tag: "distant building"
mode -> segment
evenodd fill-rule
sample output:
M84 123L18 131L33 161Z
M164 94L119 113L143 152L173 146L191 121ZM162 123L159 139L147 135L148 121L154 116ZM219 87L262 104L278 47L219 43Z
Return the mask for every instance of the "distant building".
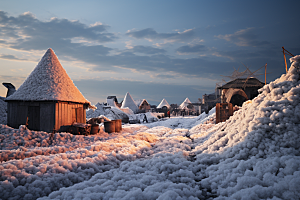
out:
M137 113L139 110L136 104L133 99L129 93L130 92L127 92L122 103L122 104L121 108L124 109L122 108L127 108L131 109L134 113Z
M193 105L189 99L187 98L180 104L179 109L182 111L180 112L185 112L186 115L194 115L195 113L195 109Z
M85 123L86 121L86 114L85 110L89 107L93 108L88 100L87 101L74 84L60 63L52 49L49 48L38 64L17 91L7 98L8 108L7 125L17 129L21 125L25 125L28 119L28 128L32 130L51 132L54 130L58 130L61 126L70 125L74 122Z
M202 109L201 111L202 107L202 103L198 102L199 103L192 103L193 106L196 113L194 114L198 115L202 113Z
M168 102L167 102L164 98L156 108L156 112L162 113L166 114L164 115L167 116L167 112L169 111L171 107Z
M142 113L149 112L151 108L151 107L149 103L148 103L146 99L141 99L139 100L135 100L136 105L138 106L139 112L144 112Z
M168 102L167 102L164 98L156 108L159 109L163 109L161 108L166 107L168 109L170 109L170 106Z
M204 94L202 97L202 101L201 112L206 112L206 113L214 107L216 106L216 104L221 102L221 99L219 95L215 93L210 93L212 94Z

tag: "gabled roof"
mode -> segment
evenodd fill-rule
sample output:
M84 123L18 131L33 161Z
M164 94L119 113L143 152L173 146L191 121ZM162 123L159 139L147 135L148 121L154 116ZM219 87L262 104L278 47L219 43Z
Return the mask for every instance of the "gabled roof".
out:
M187 108L188 105L192 104L190 100L187 98L186 98L179 107L180 109L184 109Z
M138 110L138 108L133 99L129 93L130 92L127 92L123 101L122 104L121 108L126 108L126 107L130 108L133 112L137 112Z
M147 102L145 103L149 104L146 99L140 99L138 100L134 100L134 101L137 106L137 107L141 106L143 102Z
M90 104L81 93L68 75L64 68L63 68L53 50L49 48L44 55L38 64L24 82L15 93L7 98L6 100L11 100L34 101L46 101L53 100L62 101L66 101Z
M164 98L159 105L158 104L157 108L163 108L161 107L166 106L168 108L170 108L170 106L166 100Z
M239 78L232 81L231 81L220 87L217 88L220 89L224 89L235 88L239 88L241 89L245 87L259 87L259 88L264 86L264 83L255 78L247 78L249 79L243 78Z

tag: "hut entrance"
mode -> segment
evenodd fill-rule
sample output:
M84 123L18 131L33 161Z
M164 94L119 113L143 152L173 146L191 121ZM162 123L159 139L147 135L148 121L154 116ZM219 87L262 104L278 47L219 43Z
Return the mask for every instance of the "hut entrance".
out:
M231 103L234 105L241 106L242 106L243 102L247 101L249 99L247 98L246 98L243 96L239 94L236 94L232 96L230 102Z
M28 106L28 128L31 130L39 130L40 128L40 107L38 106Z
M248 98L245 92L241 89L235 89L232 88L228 89L228 90L225 95L226 101L227 103L231 103L234 107L236 105L238 106L242 106L243 102L247 101L248 99Z

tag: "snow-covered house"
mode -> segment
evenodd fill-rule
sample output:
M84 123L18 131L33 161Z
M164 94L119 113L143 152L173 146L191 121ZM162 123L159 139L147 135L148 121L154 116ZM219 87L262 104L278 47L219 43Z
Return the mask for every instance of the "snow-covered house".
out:
M168 102L164 99L160 102L160 104L155 108L160 109L164 107L168 107L166 108L170 109L170 106Z
M144 112L148 112L151 108L150 104L148 103L146 99L139 99L141 100L136 100L134 101L136 104L139 110L139 111Z
M190 100L187 98L181 103L182 104L178 107L183 110L183 109L188 110L194 111L194 107Z
M48 132L52 132L54 130L58 130L61 126L70 125L74 122L82 123L86 123L86 114L85 109L91 106L90 102L85 99L85 98L74 84L60 63L57 57L51 48L49 48L38 64L17 91L6 99L8 106L7 125L17 129L21 124L25 125L28 119L28 128L32 130L39 130Z
M124 99L122 103L121 109L127 108L131 109L134 113L137 113L138 111L138 107L129 93L130 92L127 92Z

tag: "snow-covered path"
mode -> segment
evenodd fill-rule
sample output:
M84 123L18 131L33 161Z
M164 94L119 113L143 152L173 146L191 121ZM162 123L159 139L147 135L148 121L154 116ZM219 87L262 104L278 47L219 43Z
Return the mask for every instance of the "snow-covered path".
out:
M122 163L126 163L138 159L147 159L164 156L169 157L177 153L185 161L191 150L191 140L186 137L188 129L172 129L165 126L158 126L151 128L141 125L125 125L121 133L108 134L102 131L98 135L88 136L76 136L66 133L55 133L53 140L49 139L49 134L43 132L39 132L21 129L13 129L6 126L2 125L1 130L1 150L1 156L2 162L0 166L1 172L1 195L4 199L13 198L18 199L22 198L27 199L40 197L49 195L51 192L63 187L68 187L80 182L89 180L93 175L119 168ZM183 121L182 126L188 125L196 120L192 118L180 119ZM174 119L168 119L164 121L167 124L172 124Z

